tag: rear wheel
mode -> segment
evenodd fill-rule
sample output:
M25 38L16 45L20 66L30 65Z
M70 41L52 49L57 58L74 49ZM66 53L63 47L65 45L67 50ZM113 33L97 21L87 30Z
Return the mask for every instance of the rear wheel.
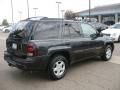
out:
M100 57L105 61L107 61L111 59L112 55L112 49L111 45L107 45L105 49L105 51L103 55Z
M48 72L50 79L57 80L58 80L64 77L66 73L68 65L68 61L67 61L66 57L65 57L61 55L57 55L53 57L51 62L48 67Z

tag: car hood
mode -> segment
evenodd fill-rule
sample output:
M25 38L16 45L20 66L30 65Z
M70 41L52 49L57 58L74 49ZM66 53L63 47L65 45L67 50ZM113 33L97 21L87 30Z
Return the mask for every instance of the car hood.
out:
M107 30L103 30L102 33L111 34L116 33L120 33L120 29L105 29Z

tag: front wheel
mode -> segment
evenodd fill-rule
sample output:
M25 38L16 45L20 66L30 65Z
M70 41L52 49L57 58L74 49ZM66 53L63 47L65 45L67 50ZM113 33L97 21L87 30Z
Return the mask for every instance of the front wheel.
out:
M111 45L107 45L105 49L105 51L103 55L101 56L102 60L106 61L110 60L112 56L112 51L113 53Z
M57 55L53 57L51 62L48 67L48 72L50 79L57 80L58 80L64 77L66 73L68 65L68 63L66 57L65 57L61 55Z

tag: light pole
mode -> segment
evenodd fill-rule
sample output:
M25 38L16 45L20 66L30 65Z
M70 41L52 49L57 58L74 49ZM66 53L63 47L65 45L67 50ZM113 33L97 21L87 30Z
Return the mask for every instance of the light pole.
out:
M14 19L13 16L14 18L13 13L13 4L12 0L11 1L11 6L12 18L12 24L14 24Z
M19 13L20 21L21 19L22 12L21 11L17 12Z
M58 5L58 18L60 18L59 8L59 4L60 6L61 2L56 2Z
M28 17L29 19L29 1L27 0L27 5Z
M62 19L64 19L64 14L65 10L61 10L62 15Z
M89 21L91 21L91 0L89 0Z
M35 12L35 17L38 9L38 8L33 8L33 9Z

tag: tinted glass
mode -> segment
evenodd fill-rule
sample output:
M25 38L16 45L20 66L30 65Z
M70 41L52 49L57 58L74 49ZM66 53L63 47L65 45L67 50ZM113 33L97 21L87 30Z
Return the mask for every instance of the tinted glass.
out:
M16 38L22 38L27 40L28 38L29 40L29 36L33 28L33 23L29 21L21 21L19 22L13 26L11 34L17 35L16 36Z
M77 38L81 36L81 34L80 30L81 32L80 23L74 22L75 23L71 23L70 27L69 25L70 34L71 38Z
M87 24L81 24L82 30L85 38L86 37L92 37L90 36L96 34L96 30L91 26Z
M37 40L50 39L57 39L59 34L60 27L60 23L56 21L41 21L38 25L36 30L34 34L34 39Z
M68 26L66 25L65 24L63 34L63 38L66 39L70 38L70 31Z

